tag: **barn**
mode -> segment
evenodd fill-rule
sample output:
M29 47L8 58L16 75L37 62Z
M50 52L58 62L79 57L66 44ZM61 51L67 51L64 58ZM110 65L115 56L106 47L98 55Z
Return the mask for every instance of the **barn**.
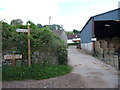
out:
M118 40L120 41L120 12L120 8L110 11L94 16L91 17L87 22L80 32L81 44L81 48L88 51L88 52L93 53L95 48L98 46L95 46L95 42L102 40L103 40L107 41L105 43L107 42L106 48L107 48L109 43L109 46L112 41L110 42L111 39L117 37L115 38L119 38ZM116 49L120 49L120 42L119 43L118 41L118 45ZM116 46L114 45L110 45L114 47ZM104 44L103 46L105 46ZM99 47L101 47L100 45Z

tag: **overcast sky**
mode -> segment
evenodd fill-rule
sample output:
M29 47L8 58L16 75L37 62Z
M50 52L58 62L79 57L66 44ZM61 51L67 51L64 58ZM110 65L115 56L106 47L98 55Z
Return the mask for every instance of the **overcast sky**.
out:
M63 28L67 31L71 31L74 29L81 30L82 28L91 16L93 16L102 13L118 8L118 4L119 0L0 0L0 20L6 19L4 20L9 23L10 23L11 20L16 19L21 19L24 23L24 24L29 20L33 21L35 24L39 23L43 25L48 24L49 24L49 18L51 15L51 24L56 24L63 25Z

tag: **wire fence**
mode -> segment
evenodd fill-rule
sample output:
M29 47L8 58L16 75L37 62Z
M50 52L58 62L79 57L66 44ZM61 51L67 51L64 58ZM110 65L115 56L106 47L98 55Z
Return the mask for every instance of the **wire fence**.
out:
M95 54L99 60L103 61L105 63L110 65L115 68L115 69L120 70L120 52L116 52L103 50L103 53L99 53L95 52Z

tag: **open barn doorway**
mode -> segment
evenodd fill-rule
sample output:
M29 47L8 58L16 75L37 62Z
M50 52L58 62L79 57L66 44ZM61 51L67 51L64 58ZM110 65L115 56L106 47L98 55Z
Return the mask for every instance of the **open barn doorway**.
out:
M115 21L111 20L107 20L109 21L95 21L95 37L98 38L109 38L116 37L120 37L120 21L116 20Z
M98 40L100 44L100 48L103 48L105 51L105 49L115 51L120 52L120 20L110 20L106 21L95 21L95 38L97 38L97 42Z
M109 64L117 69L119 69L120 71L120 66L119 67L118 63L120 64L120 59L119 61L120 55L120 21L116 20L110 20L106 21L95 21L94 30L95 38L97 38L97 41L95 43L95 53L98 57L101 60L108 64Z

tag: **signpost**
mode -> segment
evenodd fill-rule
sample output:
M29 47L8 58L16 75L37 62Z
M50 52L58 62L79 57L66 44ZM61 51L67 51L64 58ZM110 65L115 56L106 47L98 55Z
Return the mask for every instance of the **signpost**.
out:
M16 29L16 32L28 32L28 29Z
M30 52L30 25L28 23L28 64L30 67L31 63L31 59L30 56L31 58L30 54L31 50Z
M11 60L13 62L11 62L14 67L16 64L16 59L22 59L22 55L16 54L14 55L4 55L4 59L7 60Z
M15 55L4 55L4 59L14 59L12 58L17 59L22 59L22 55L17 54Z
M30 53L31 55L30 44L30 24L28 22L28 29L17 29L16 32L27 32L28 34L28 64L30 67L31 63L31 58Z

